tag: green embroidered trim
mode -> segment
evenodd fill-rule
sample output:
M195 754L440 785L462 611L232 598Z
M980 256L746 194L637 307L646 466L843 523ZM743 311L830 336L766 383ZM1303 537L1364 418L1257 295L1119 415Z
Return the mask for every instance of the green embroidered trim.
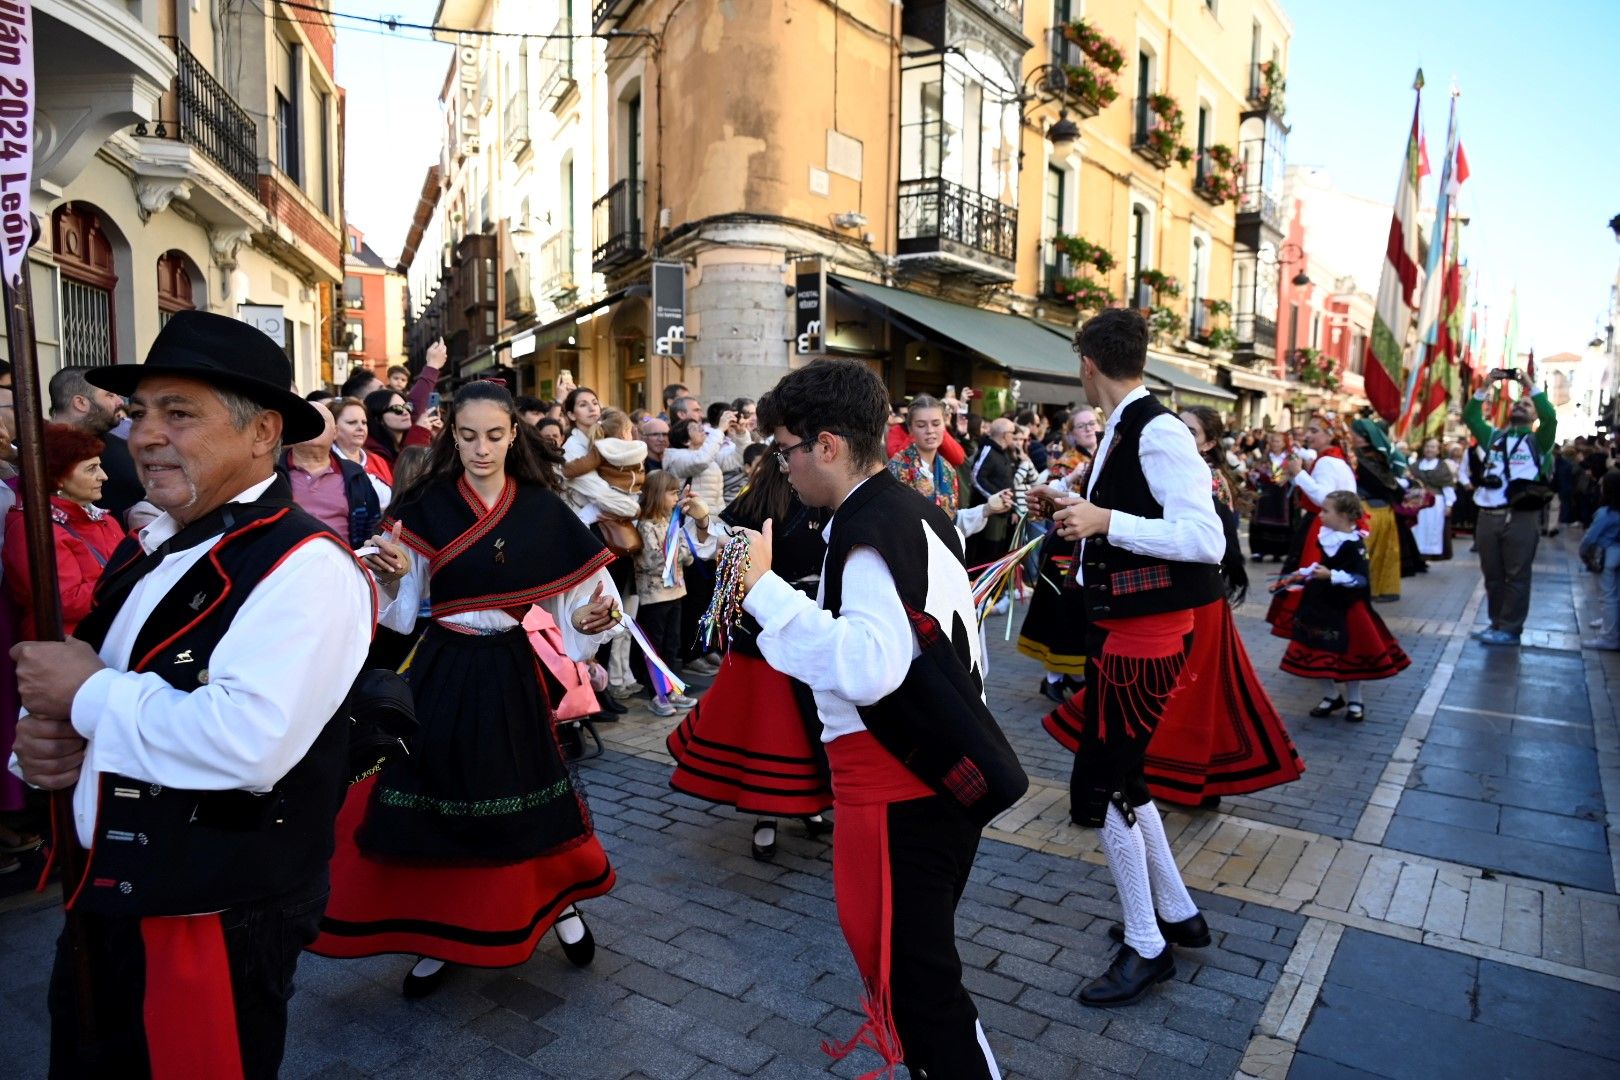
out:
M383 805L403 809L427 811L447 816L470 817L486 817L517 813L543 806L568 793L571 789L570 780L565 777L547 788L522 795L475 801L452 801L380 787L375 796Z

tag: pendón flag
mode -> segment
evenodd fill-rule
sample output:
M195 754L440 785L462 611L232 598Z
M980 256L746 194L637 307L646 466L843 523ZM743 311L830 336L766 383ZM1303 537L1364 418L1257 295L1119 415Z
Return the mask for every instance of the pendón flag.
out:
M35 99L31 0L0 0L0 267L8 284L19 280L33 234L29 202L34 136L34 111Z

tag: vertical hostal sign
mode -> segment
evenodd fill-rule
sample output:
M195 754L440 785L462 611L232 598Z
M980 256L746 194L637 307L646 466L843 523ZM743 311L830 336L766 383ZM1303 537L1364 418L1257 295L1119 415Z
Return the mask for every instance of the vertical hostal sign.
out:
M826 290L826 275L824 263L819 258L799 262L795 274L795 318L796 352L801 355L816 354L823 351Z
M0 263L8 288L18 281L24 266L32 232L29 200L34 132L34 80L32 48L31 0L0 0L0 232L3 236Z
M685 357L685 265L679 262L654 262L651 273L652 335L655 356Z

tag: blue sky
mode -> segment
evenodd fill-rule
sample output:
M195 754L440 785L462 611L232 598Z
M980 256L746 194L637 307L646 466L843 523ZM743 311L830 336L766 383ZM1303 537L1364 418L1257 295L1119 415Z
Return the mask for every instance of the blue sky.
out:
M1499 343L1510 289L1518 287L1522 344L1544 355L1583 348L1605 310L1620 251L1606 223L1620 208L1620 0L1373 0L1286 0L1294 26L1288 84L1289 161L1327 167L1340 189L1385 201L1392 200L1412 106L1411 77L1419 65L1425 72L1424 124L1435 174L1424 194L1431 202L1443 152L1449 85L1458 84L1460 129L1471 169L1461 208L1470 217L1465 252L1490 303L1490 340ZM436 98L451 53L419 32L369 33L339 18L338 75L348 95L347 213L386 260L397 258L425 171L437 158L440 127ZM431 0L334 0L338 11L430 22L437 5ZM1367 240L1381 249L1383 236Z
M1606 221L1620 211L1620 141L1615 115L1620 106L1620 4L1610 0L1472 0L1288 0L1285 6L1294 24L1287 89L1290 163L1326 166L1340 189L1388 202L1393 198L1412 109L1412 76L1420 65L1424 71L1423 119L1434 175L1424 189L1425 202L1432 202L1445 144L1449 84L1459 87L1459 132L1472 171L1460 197L1462 212L1471 216L1464 248L1490 302L1491 341L1500 343L1509 291L1517 285L1520 310L1520 347L1534 346L1539 355L1580 350L1593 335L1594 319L1605 313L1620 254Z

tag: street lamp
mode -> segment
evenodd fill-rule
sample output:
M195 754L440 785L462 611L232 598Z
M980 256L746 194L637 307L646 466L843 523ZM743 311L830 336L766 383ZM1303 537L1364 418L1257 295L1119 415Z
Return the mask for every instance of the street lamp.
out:
M1044 64L1033 69L1026 77L1016 99L1020 106L1032 103L1037 107L1054 102L1059 103L1059 118L1044 131L1045 138L1052 144L1054 154L1060 157L1067 155L1081 136L1077 122L1067 116L1066 108L1062 103L1069 87L1068 77L1061 66L1056 64ZM1020 117L1028 127L1035 109L1031 108ZM1020 166L1023 160L1020 152Z

